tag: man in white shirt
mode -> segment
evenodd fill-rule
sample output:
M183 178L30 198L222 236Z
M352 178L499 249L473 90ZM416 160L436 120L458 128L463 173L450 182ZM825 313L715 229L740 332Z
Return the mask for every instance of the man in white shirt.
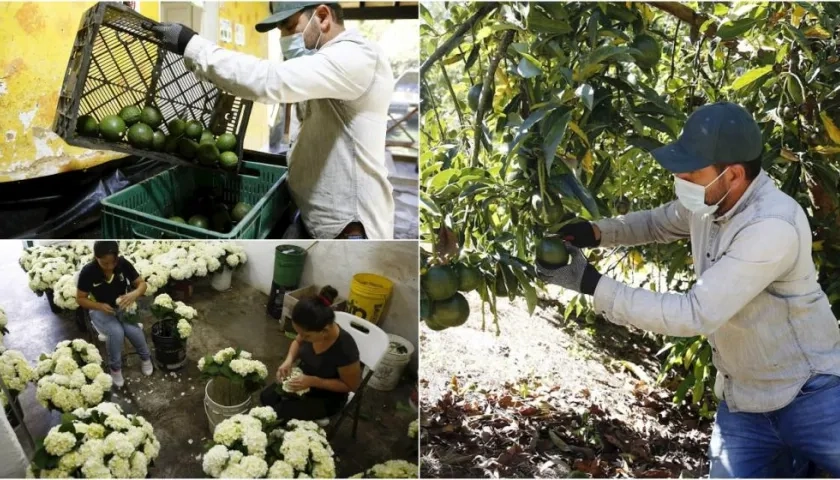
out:
M277 27L281 33L281 45L285 61L277 63L221 48L180 24L165 23L151 27L160 37L164 48L185 57L185 65L199 77L234 95L268 104L295 103L301 124L299 135L289 154L288 183L293 199L299 208L305 236L317 238L390 239L394 236L394 203L385 160L385 141L389 106L394 86L394 77L389 63L382 49L353 29L345 29L340 4L312 2L271 2L271 16L256 25L257 32L267 32Z

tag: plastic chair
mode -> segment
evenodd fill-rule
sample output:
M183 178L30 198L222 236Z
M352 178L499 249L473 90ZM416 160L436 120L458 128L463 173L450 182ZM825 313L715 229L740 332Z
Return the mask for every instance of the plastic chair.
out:
M353 422L352 438L356 438L364 388L374 373L380 361L387 352L390 342L388 336L381 328L370 322L345 312L336 312L336 323L344 330L351 334L357 345L360 356L360 362L369 369L368 374L364 376L361 383L356 392L349 392L347 403L338 414L338 418L333 426L328 432L327 439L332 439L346 416L349 414L353 416ZM315 422L324 427L328 427L331 418L325 418Z

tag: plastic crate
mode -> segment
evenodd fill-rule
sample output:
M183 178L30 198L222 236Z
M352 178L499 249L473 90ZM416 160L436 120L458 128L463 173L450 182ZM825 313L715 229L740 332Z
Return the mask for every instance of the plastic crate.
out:
M106 239L259 239L266 238L290 204L288 190L285 186L287 168L244 161L240 175L181 166L174 167L160 174L108 197L102 201L102 237ZM241 201L251 204L252 210L226 234L167 220L183 209L184 205L192 198L197 189L207 187L221 190L223 201L233 203Z
M141 108L152 105L159 109L165 121L158 129L169 135L167 123L177 117L186 121L198 120L216 135L227 132L236 135L238 141L234 152L242 159L243 143L253 102L226 94L211 83L202 81L186 68L183 57L163 49L154 33L142 27L158 23L119 3L98 3L83 15L72 50L58 100L57 109L52 128L67 144L98 150L111 150L172 163L217 170L222 168L204 166L193 160L187 160L172 154L135 148L126 141L112 142L101 139L76 135L77 119L83 115L91 115L99 122L107 115L117 115L123 107L135 105Z

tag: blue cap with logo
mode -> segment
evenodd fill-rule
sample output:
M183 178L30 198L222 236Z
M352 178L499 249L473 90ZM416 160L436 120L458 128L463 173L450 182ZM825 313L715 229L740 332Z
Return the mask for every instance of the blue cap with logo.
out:
M748 111L739 105L728 102L716 102L699 108L690 115L677 141L654 150L650 153L661 166L672 173L687 173L717 164L731 164L751 161L759 158L763 150L763 141L761 131L756 121Z
M291 17L297 13L309 7L316 6L328 3L329 2L299 2L279 1L269 3L269 7L271 14L270 16L257 24L255 28L259 33L264 33L274 29L283 21Z

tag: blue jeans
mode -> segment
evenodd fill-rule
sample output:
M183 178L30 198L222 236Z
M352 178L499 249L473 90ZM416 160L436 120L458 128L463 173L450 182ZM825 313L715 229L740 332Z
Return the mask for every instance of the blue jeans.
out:
M150 361L150 352L142 328L136 324L132 324L124 323L115 316L96 310L90 310L91 321L99 331L107 336L107 341L110 367L112 371L121 371L122 350L124 339L127 338L134 347L143 361Z
M770 413L731 413L724 400L720 403L709 448L710 465L710 478L790 478L814 475L809 470L815 467L830 474L834 478L840 477L840 376L819 374L810 378L796 397L789 405Z

